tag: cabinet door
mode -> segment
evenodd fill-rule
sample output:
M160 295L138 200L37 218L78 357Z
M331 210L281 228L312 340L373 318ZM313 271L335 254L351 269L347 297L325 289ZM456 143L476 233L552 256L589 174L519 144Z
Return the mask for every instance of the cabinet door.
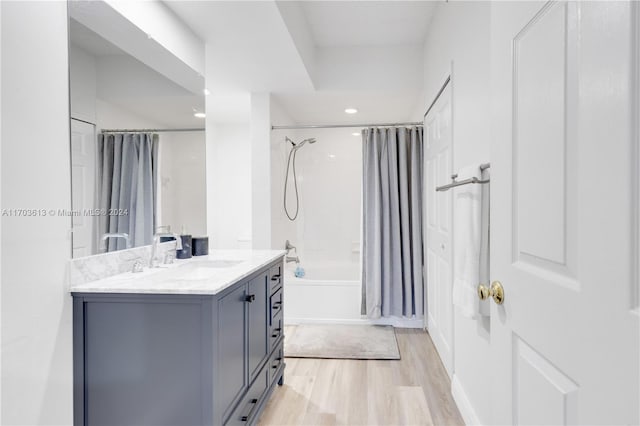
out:
M268 273L265 272L253 279L248 283L247 294L248 298L251 302L247 303L248 309L248 345L249 355L248 359L250 376L250 381L254 378L258 372L259 367L267 356L268 348L267 331L268 333L267 304L267 297Z
M245 365L247 354L247 349L245 343L245 306L250 304L246 302L246 285L240 285L235 290L220 299L218 303L218 312L219 324L217 349L220 369L215 373L219 375L219 406L225 418L248 385Z

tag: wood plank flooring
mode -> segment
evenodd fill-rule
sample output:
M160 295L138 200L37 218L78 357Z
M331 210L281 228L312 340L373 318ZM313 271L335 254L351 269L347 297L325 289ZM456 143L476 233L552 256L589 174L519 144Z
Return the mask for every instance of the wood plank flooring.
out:
M306 425L464 425L463 421L450 393L450 381L428 334L422 330L412 329L395 329L402 360L385 361L379 360L346 360L286 358L285 384L276 388L261 417L258 424L262 426ZM287 326L284 335L295 333L295 326Z

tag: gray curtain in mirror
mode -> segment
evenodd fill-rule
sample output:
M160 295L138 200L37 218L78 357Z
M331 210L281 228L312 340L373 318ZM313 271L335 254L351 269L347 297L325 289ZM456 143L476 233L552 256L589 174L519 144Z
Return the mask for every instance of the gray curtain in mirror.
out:
M424 313L423 282L422 190L422 128L373 128L363 131L363 242L362 265L362 314L372 318L394 316L403 317L422 317Z
M158 134L126 133L128 134L99 134L98 139L98 207L104 211L115 213L99 216L98 223L99 237L106 233L128 233L132 247L151 244L155 227L156 203L156 177L158 162ZM120 238L110 238L107 242L107 252L126 248L126 242Z

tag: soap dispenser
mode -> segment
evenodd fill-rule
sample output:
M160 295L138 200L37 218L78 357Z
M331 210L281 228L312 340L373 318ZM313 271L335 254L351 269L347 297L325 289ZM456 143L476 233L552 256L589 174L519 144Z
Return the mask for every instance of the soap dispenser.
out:
M176 257L179 259L187 259L192 257L192 236L186 233L184 225L182 227L182 231L180 236L182 244L182 249L176 251Z

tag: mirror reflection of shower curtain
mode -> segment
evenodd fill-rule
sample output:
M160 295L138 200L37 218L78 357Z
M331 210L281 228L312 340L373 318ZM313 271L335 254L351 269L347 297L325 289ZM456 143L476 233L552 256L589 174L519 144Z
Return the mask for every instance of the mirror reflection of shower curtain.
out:
M422 127L406 128L371 128L363 132L363 207L362 306L361 313L371 318L394 316L399 317L422 317L424 313L423 290L422 192L422 161L423 149Z
M156 203L156 178L158 163L158 135L149 133L119 133L115 134L98 134L98 206L103 213L98 218L99 237L106 233L128 233L132 247L151 244L155 227ZM110 238L107 242L107 251L121 250L127 248L124 239Z

